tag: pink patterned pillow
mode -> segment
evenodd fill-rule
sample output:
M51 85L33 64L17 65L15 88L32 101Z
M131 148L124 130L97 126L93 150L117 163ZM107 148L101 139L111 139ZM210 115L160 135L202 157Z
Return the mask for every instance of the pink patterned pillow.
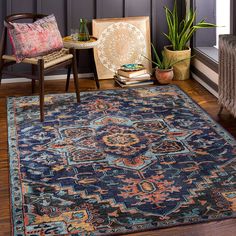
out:
M13 47L16 58L16 62L20 62L24 59L38 56L46 54L54 51L59 50L63 47L63 43L61 35L58 28L56 20L54 15L50 15L38 20L33 23L12 23L14 28L9 30L10 39Z

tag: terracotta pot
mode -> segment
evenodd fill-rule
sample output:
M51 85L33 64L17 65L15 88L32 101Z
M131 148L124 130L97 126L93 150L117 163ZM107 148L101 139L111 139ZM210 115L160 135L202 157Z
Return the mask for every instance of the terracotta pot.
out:
M162 69L156 68L155 72L155 76L157 80L160 84L167 84L171 83L172 80L174 75L173 70L173 68L169 69Z
M164 48L164 52L167 59L173 61L173 62L179 60L185 59L187 60L182 61L178 63L173 66L174 70L174 80L185 80L189 79L190 75L190 66L191 58L190 60L191 54L191 48L185 49L187 50L175 51L171 50L172 46L165 46ZM186 59L187 57L188 59Z

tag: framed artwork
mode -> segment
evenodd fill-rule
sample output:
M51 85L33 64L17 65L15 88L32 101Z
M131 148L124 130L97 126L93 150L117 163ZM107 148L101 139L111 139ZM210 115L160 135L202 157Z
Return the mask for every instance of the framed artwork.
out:
M99 42L97 46L94 49L94 57L96 65L99 80L100 79L106 79L113 78L115 72L119 69L121 65L126 64L140 63L144 65L150 73L151 71L151 63L142 56L144 55L149 58L151 58L151 50L150 27L150 21L149 17L128 17L126 18L118 18L96 19L92 21L93 32L93 36L98 38Z

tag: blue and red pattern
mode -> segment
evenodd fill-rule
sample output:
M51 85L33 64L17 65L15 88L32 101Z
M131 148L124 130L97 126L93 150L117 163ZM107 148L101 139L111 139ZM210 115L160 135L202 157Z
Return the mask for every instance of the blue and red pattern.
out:
M236 141L218 125L183 92L176 86L172 86L88 92L81 93L81 103L77 104L74 94L50 95L46 96L46 118L44 123L39 123L38 97L28 97L8 98L9 143L12 207L14 234L19 236L62 235L98 235L126 233L225 218L234 217L236 209Z

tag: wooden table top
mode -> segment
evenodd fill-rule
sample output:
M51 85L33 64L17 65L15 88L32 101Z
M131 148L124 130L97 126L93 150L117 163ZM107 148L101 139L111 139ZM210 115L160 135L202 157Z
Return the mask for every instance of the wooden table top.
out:
M63 38L64 47L67 48L84 49L91 49L97 46L98 42L99 42L98 39L92 36L90 36L90 40L88 41L83 41L73 40L71 36L67 36Z

